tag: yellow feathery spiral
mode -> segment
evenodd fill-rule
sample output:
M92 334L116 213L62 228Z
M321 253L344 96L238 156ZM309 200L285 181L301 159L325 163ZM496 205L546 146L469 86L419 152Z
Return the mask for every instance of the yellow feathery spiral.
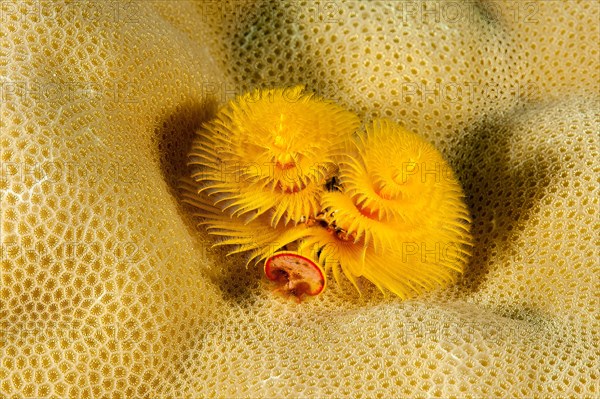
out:
M359 126L358 117L334 104L304 93L302 86L286 89L257 90L238 97L219 111L215 119L204 125L193 145L190 154L190 165L194 168L192 178L200 184L200 190L209 194L220 209L232 215L254 218L269 212L270 225L277 226L280 220L297 223L301 219L315 214L320 210L319 199L325 183L337 169L333 159L341 150L343 143Z
M208 233L223 238L214 246L221 246L225 245L234 246L233 250L229 251L228 255L249 251L247 265L253 261L257 263L261 262L286 246L300 239L306 235L308 229L303 223L290 227L280 226L273 228L270 224L265 215L248 221L234 217L222 212L218 207L214 206L212 200L203 193L198 193L194 182L188 179L182 179L179 186L184 202L195 207L198 211L193 215L204 219L200 224L206 226Z
M302 241L301 249L319 250L319 259L326 265L339 265L346 276L355 284L355 277L363 276L380 288L385 288L404 298L437 286L445 286L456 280L457 274L462 272L468 259L472 238L469 232L470 219L461 187L448 164L433 146L420 137L387 120L376 120L357 141L355 153L342 156L339 175L343 191L322 194L321 204L328 212L336 229L334 232L312 228L309 236Z
M377 252L372 245L367 246L359 245L347 240L340 239L336 234L332 234L321 228L312 228L308 236L302 240L297 252L310 256L314 256L326 270L332 269L335 280L340 281L340 270L356 288L360 292L356 278L363 277L375 284L384 294L386 289L403 299L407 299L421 293L432 290L438 287L445 287L456 281L458 273L462 272L466 257L463 249L451 244L443 247L432 242L414 241L399 242L395 247L386 248L385 252ZM420 246L420 242L425 244Z
M356 240L364 237L366 243L373 241L376 248L392 244L400 236L409 238L422 231L429 233L438 228L437 233L453 237L467 245L471 242L468 228L470 221L468 210L463 200L464 194L450 166L436 148L419 136L388 120L378 119L366 127L366 132L356 140L356 153L342 156L339 174L345 196L352 200L342 200L339 193L326 194L321 204L334 210L337 224L356 236Z

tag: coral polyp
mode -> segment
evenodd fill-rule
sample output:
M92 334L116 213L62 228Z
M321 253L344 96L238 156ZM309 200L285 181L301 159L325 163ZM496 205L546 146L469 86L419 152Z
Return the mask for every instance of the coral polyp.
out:
M334 158L340 151L345 138L354 132L360 123L357 116L332 103L303 92L302 86L286 89L257 90L238 97L220 110L214 120L204 125L193 145L190 154L190 164L193 169L192 177L208 195L214 198L216 204L228 213L239 216L247 214L252 218L270 212L270 223L275 227L280 221L297 223L302 217L307 217L319 211L318 201L325 182L333 175L336 169Z

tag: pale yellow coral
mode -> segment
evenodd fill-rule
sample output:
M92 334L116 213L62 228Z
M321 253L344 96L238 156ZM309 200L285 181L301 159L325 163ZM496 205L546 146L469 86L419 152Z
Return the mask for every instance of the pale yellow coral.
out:
M5 397L372 397L597 397L599 392L597 316L598 225L598 9L598 1L491 1L461 2L464 18L453 22L441 6L460 2L316 2L263 1L225 2L183 1L131 2L3 1L0 6L0 162L1 239L0 280L0 396ZM272 297L258 282L262 271L245 267L243 260L209 248L215 241L201 231L175 194L178 177L188 175L186 155L196 129L213 116L212 103L223 103L252 86L289 86L297 83L366 115L386 116L429 139L447 158L464 188L473 217L474 255L458 285L411 301L387 300L365 286L362 297L333 283L323 295L299 307ZM437 81L443 91L454 83L466 91L448 101L424 92L402 97L402 87L433 90ZM485 5L498 6L505 16L465 13ZM406 13L402 7L426 5L440 9L437 14ZM535 95L516 94L532 82ZM531 19L523 5L538 7ZM467 83L474 82L478 89L471 97Z

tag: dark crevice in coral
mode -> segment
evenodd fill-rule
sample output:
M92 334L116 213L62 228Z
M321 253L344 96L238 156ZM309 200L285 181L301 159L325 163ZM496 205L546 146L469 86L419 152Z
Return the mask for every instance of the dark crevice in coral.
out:
M462 285L471 292L477 292L486 279L490 262L494 257L494 252L507 253L522 251L515 246L519 232L516 227L520 220L529 218L537 202L543 197L547 187L540 187L539 181L551 179L554 172L548 169L543 161L545 155L540 148L534 156L523 160L515 159L511 155L511 149L519 138L516 134L522 127L519 121L519 115L512 115L503 120L497 119L483 123L464 135L452 162L465 193L466 201L473 219L472 232L474 239L473 255L465 270ZM536 248L531 248L531 256L535 256Z

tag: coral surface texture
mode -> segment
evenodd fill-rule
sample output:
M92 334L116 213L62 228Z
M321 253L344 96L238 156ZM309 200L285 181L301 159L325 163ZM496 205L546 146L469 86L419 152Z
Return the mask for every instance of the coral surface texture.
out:
M309 398L336 397L368 398L415 397L466 398L599 397L600 391L599 247L600 4L597 0L348 1L284 0L70 1L0 0L0 398ZM386 120L432 144L451 168L464 194L472 238L469 259L455 284L408 298L384 294L363 277L334 279L329 269L326 291L301 303L274 293L261 265L247 264L247 253L228 255L194 214L194 208L182 200L181 188L191 177L188 155L200 128L207 125L230 99L257 89L301 86L340 109L319 118L341 129L335 118L347 111L357 119L344 127L364 131L376 120ZM296 219L302 212L281 212L276 220ZM321 138L313 132L306 136L306 150ZM327 141L338 137L326 131Z

